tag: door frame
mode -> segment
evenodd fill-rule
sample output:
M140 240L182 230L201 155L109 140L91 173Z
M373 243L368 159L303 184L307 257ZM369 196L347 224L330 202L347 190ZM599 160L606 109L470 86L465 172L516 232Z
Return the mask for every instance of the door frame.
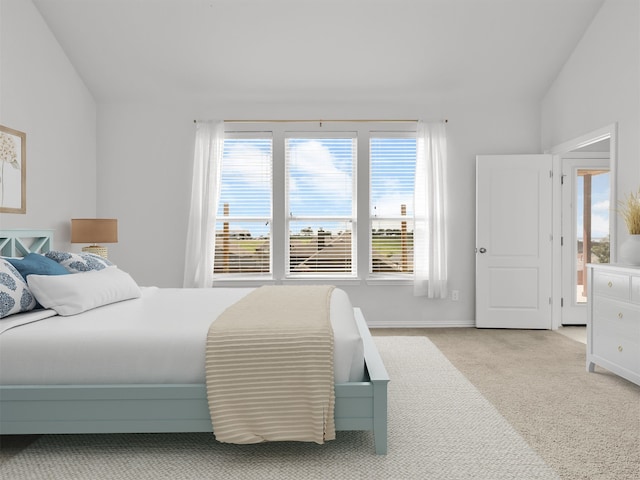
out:
M616 122L555 146L544 152L553 155L552 162L553 173L552 230L553 239L552 252L553 263L552 270L552 293L553 297L552 308L552 329L556 330L561 326L562 316L561 306L562 290L562 260L561 247L562 225L562 192L561 188L562 168L562 156L569 156L571 152L609 138L610 149L609 153L610 165L610 205L614 206L617 198L617 134L618 126ZM609 215L610 239L610 263L615 263L617 259L616 239L617 235L617 215Z
M562 171L563 176L561 201L562 205L562 235L563 239L562 246L562 283L561 287L562 295L561 322L562 326L586 324L587 318L587 303L576 304L577 271L576 267L577 257L577 237L580 232L576 231L576 225L578 205L575 204L576 194L577 172L581 169L606 169L611 179L609 151L603 151L602 153L592 152L578 152L561 155ZM586 267L583 271L586 279Z

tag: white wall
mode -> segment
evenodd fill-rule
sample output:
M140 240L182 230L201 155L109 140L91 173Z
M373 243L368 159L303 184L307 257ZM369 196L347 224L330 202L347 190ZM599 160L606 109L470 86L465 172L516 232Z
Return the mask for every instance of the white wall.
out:
M98 216L108 215L119 219L119 242L109 246L109 258L126 270L142 285L153 285L165 287L182 287L185 246L190 197L194 134L193 113L176 107L155 105L120 104L116 105L100 105L98 113Z
M69 249L71 217L93 217L96 212L96 105L91 95L30 0L1 0L0 9L0 124L26 133L27 167L27 214L0 214L0 228L55 228L54 248Z
M538 101L517 99L492 100L471 104L453 99L426 99L413 103L386 98L384 102L354 103L280 104L264 103L189 104L170 99L164 104L96 104L29 0L2 0L0 83L0 122L28 134L28 213L24 215L0 215L1 228L56 228L56 248L69 248L69 218L94 215L119 218L119 244L109 245L110 257L143 285L181 286L189 205L195 119L269 118L273 119L420 118L433 121L448 118L449 156L448 180L449 240L451 289L460 290L460 301L416 299L409 286L345 286L356 305L362 306L370 324L421 325L473 325L475 303L475 158L477 154L535 153L541 151L540 108Z
M474 105L457 103L424 105L390 104L289 105L271 104L180 105L106 104L98 107L98 215L108 212L119 219L120 243L110 246L110 257L127 270L143 285L181 286L190 192L195 119L267 118L271 119L414 118L433 120L448 118L449 158L448 178L450 231L449 242L451 288L460 290L460 301L413 298L411 286L345 286L355 305L362 306L369 324L424 325L472 325L475 317L475 155L494 153L535 153L540 151L539 105L535 102L513 100Z
M618 124L618 139L617 190L619 198L640 188L640 4L637 0L607 0L542 101L542 148L546 149L577 138L614 123ZM624 222L618 222L617 238L618 244L626 237Z

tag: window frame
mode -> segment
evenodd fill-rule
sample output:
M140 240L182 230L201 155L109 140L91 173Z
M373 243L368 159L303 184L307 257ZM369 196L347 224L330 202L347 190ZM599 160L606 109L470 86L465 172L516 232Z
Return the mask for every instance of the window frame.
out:
M273 220L274 216L273 199L273 191L274 153L273 155L274 140L271 132L267 131L254 131L250 132L230 130L225 130L225 142L228 138L232 140L245 139L253 140L255 139L271 141L271 162L269 215L265 216L247 216L230 214L226 217L229 222L268 222L269 226L269 271L265 273L254 273L238 272L216 273L214 263L214 275L213 273L214 284L220 281L239 280L244 281L249 279L254 280L271 280L273 273ZM218 216L214 224L214 228L216 232L216 251L218 242L217 231L217 223L223 223ZM220 168L220 185L222 185L222 178L224 163L224 159ZM223 200L219 199L218 206L219 210L223 208L224 204ZM214 254L214 262L218 255Z
M369 196L368 211L369 233L369 248L370 250L368 268L368 278L371 280L375 279L382 280L405 280L409 279L413 280L413 272L414 274L413 261L411 264L411 272L373 272L373 225L374 221L402 222L404 218L412 224L414 223L413 204L409 215L403 217L400 213L389 215L374 215L373 211L372 192L373 188L372 183L371 167L370 169L369 176ZM400 139L416 139L416 131L400 131L396 130L394 131L371 131L368 140L370 146L373 139L391 139L395 138ZM369 166L373 165L371 151L369 157ZM414 167L414 176L415 174L415 165ZM413 248L413 239L411 243Z
M285 189L286 193L285 200L285 234L286 238L285 269L285 279L320 279L331 278L350 279L358 277L357 250L358 252L355 230L357 226L357 187L358 139L357 132L351 131L337 131L328 129L323 131L286 131L283 140L285 144ZM291 198L290 191L290 173L286 147L288 139L314 140L347 139L351 140L352 159L351 172L351 211L349 215L295 215L289 202ZM345 222L351 224L351 240L350 245L351 271L342 273L336 272L324 273L319 271L309 272L296 272L291 270L291 240L293 232L291 228L291 223L301 221L308 221L313 223L334 222Z
M372 235L370 209L370 136L378 136L382 132L386 134L416 135L417 121L374 121L368 120L298 121L272 120L274 121L238 122L230 121L225 123L225 138L230 133L248 135L252 133L270 134L272 138L272 189L271 256L271 274L267 276L260 274L223 274L214 276L214 285L219 286L230 285L257 286L267 284L331 283L337 285L377 284L382 285L408 285L413 283L413 274L407 273L395 274L371 273L371 239ZM357 145L354 167L354 185L352 238L353 248L352 256L353 272L347 276L331 274L309 275L288 275L289 246L287 229L289 224L286 195L285 134L305 134L323 135L337 132L355 132Z

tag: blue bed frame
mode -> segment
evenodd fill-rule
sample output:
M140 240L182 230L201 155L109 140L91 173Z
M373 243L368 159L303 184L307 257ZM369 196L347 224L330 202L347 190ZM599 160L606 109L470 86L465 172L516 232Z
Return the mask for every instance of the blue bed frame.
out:
M0 434L106 433L213 432L206 396L206 384L123 384L119 385L0 385ZM357 325L364 343L365 368L366 378L361 382L335 384L335 426L337 431L373 431L376 454L387 454L387 388L389 377L360 309L355 307L354 312ZM52 243L52 230L0 230L0 254L4 256L23 256L30 252L43 253L50 250Z

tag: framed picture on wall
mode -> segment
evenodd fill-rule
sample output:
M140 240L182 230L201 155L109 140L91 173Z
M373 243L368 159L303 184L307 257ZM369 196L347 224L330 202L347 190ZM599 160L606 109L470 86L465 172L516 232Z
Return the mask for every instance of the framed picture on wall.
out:
M26 134L22 132L0 125L0 213L15 213L22 214L26 213Z

